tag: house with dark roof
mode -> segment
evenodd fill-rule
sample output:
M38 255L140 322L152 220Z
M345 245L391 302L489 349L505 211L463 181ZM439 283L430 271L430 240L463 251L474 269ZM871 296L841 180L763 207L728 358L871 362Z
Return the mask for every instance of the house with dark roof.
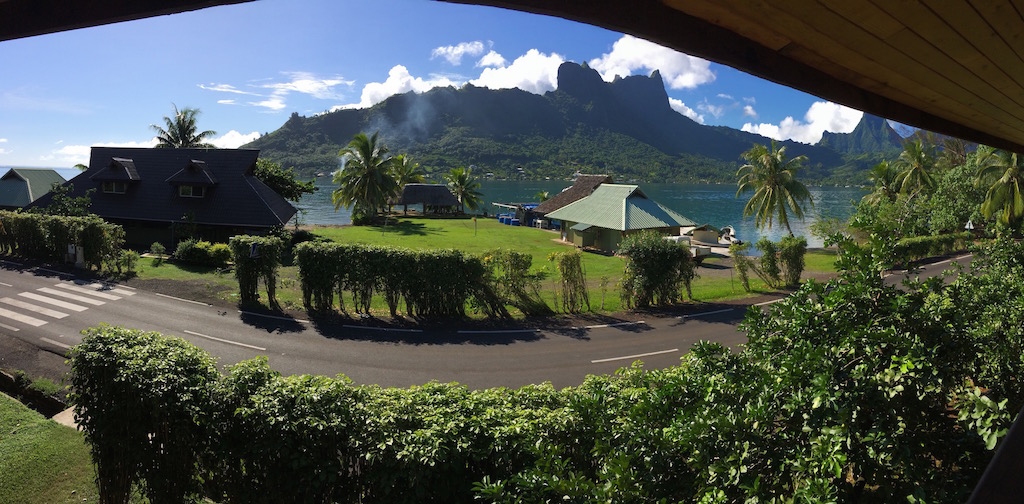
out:
M681 227L696 225L693 221L651 199L637 185L601 184L591 194L572 203L547 214L548 218L564 221L565 239L580 247L590 247L607 251L616 251L625 236L644 230L652 230L668 235L679 236Z
M580 174L575 179L573 185L550 197L533 209L534 214L545 215L556 210L590 195L600 185L606 183L613 183L612 177L608 175L600 175Z
M66 180L54 170L50 169L16 168L11 168L0 177L0 210L13 210L25 207L49 192L53 184L63 184Z
M91 211L109 221L122 225L126 233L126 241L131 247L144 248L158 241L171 248L179 241L190 236L221 242L236 234L262 234L277 226L283 226L293 217L297 210L286 200L255 177L254 172L259 151L236 149L163 149L92 147L89 168L68 182L74 186L71 197L82 196L93 188ZM45 206L49 201L47 196L36 201L32 206Z
M405 211L409 205L422 205L423 213L445 211L451 212L459 206L459 201L446 185L440 184L408 183L403 187L402 192L394 203L396 205L401 205Z

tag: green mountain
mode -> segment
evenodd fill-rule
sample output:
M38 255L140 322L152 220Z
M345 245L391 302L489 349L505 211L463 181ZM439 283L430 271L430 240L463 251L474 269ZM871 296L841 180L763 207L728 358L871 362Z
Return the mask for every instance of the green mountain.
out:
M557 89L542 96L516 89L494 90L467 85L462 88L437 88L421 94L409 93L394 96L368 109L341 110L307 118L294 113L283 126L244 147L261 149L263 156L287 166L294 166L303 177L339 168L338 152L360 131L377 132L393 153L408 153L432 175L453 167L475 165L477 173L493 172L497 177L566 177L577 171L612 174L620 181L707 181L734 182L736 169L742 164L741 153L754 144L770 141L763 137L731 128L700 125L671 109L660 74L619 78L607 83L586 64L565 63L559 68ZM860 172L869 165L849 161L831 147L784 141L789 156L806 155L809 160L804 176L807 180L835 182Z

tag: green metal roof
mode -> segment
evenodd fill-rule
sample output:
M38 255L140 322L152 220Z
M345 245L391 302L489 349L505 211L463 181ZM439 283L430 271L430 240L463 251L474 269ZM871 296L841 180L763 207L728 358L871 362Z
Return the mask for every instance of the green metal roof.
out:
M650 199L636 185L602 184L588 196L547 214L548 218L591 225L604 228L623 231L681 226L695 226L693 221Z
M23 207L48 192L54 183L63 184L66 180L53 169L40 169L10 168L0 179L0 206L11 207Z

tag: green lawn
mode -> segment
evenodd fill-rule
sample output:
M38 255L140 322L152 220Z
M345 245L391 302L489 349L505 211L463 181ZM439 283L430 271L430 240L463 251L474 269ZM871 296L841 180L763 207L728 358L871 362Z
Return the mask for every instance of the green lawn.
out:
M498 248L529 252L533 258L533 271L548 274L541 284L542 298L553 306L557 275L554 265L547 259L550 253L573 250L572 246L562 243L559 233L531 228L506 226L493 219L451 219L403 218L383 226L318 227L313 229L314 234L339 242L384 245L414 249L454 248L474 255ZM624 258L584 252L583 264L588 281L592 311L600 311L603 292L605 313L621 310L618 284L624 269ZM693 282L693 297L700 302L743 297L771 291L756 277L751 280L752 294L746 293L724 258L710 258L698 270L699 278ZM183 267L168 262L155 267L149 259L141 261L139 279L170 279L203 281L211 291L224 287L231 288L221 296L233 301L238 287L231 273L219 273L213 269ZM301 293L298 282L296 266L286 266L279 271L278 299L285 308L301 309ZM833 272L833 254L826 251L810 251L806 258L807 274ZM388 312L383 299L375 299L371 309L376 315L385 316Z
M94 480L94 472L87 445L79 432L51 421L4 394L0 394L0 503L66 503L98 502L98 495Z

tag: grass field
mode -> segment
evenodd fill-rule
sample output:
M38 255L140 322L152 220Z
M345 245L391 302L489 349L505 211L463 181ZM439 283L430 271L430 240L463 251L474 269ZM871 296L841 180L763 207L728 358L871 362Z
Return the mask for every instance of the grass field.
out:
M572 246L561 242L559 233L531 228L506 226L493 219L440 219L404 218L379 226L314 227L314 234L342 243L361 243L420 249L454 248L470 254L481 254L490 250L501 248L530 253L533 258L532 271L547 273L541 282L541 297L554 307L554 294L558 277L554 265L547 259L550 253L573 250ZM706 260L698 270L699 278L693 282L693 297L699 302L738 298L771 291L756 277L751 279L752 293L745 292L739 279L734 277L729 258L714 257ZM604 300L603 312L621 311L618 282L623 275L624 258L584 252L583 263L588 284L592 311L601 311L602 293ZM183 266L167 263L154 267L152 260L143 260L139 279L189 280L205 282L211 290L222 290L224 299L233 300L231 292L237 294L237 285L231 273L220 273L212 269ZM280 303L287 308L301 310L301 297L296 266L287 266L280 269L277 295ZM827 251L810 251L806 258L806 275L834 272L833 255ZM371 309L375 315L383 316L388 313L383 299L375 299Z
M98 502L98 495L94 480L94 472L87 445L79 432L51 421L4 394L0 394L0 503L67 503Z

